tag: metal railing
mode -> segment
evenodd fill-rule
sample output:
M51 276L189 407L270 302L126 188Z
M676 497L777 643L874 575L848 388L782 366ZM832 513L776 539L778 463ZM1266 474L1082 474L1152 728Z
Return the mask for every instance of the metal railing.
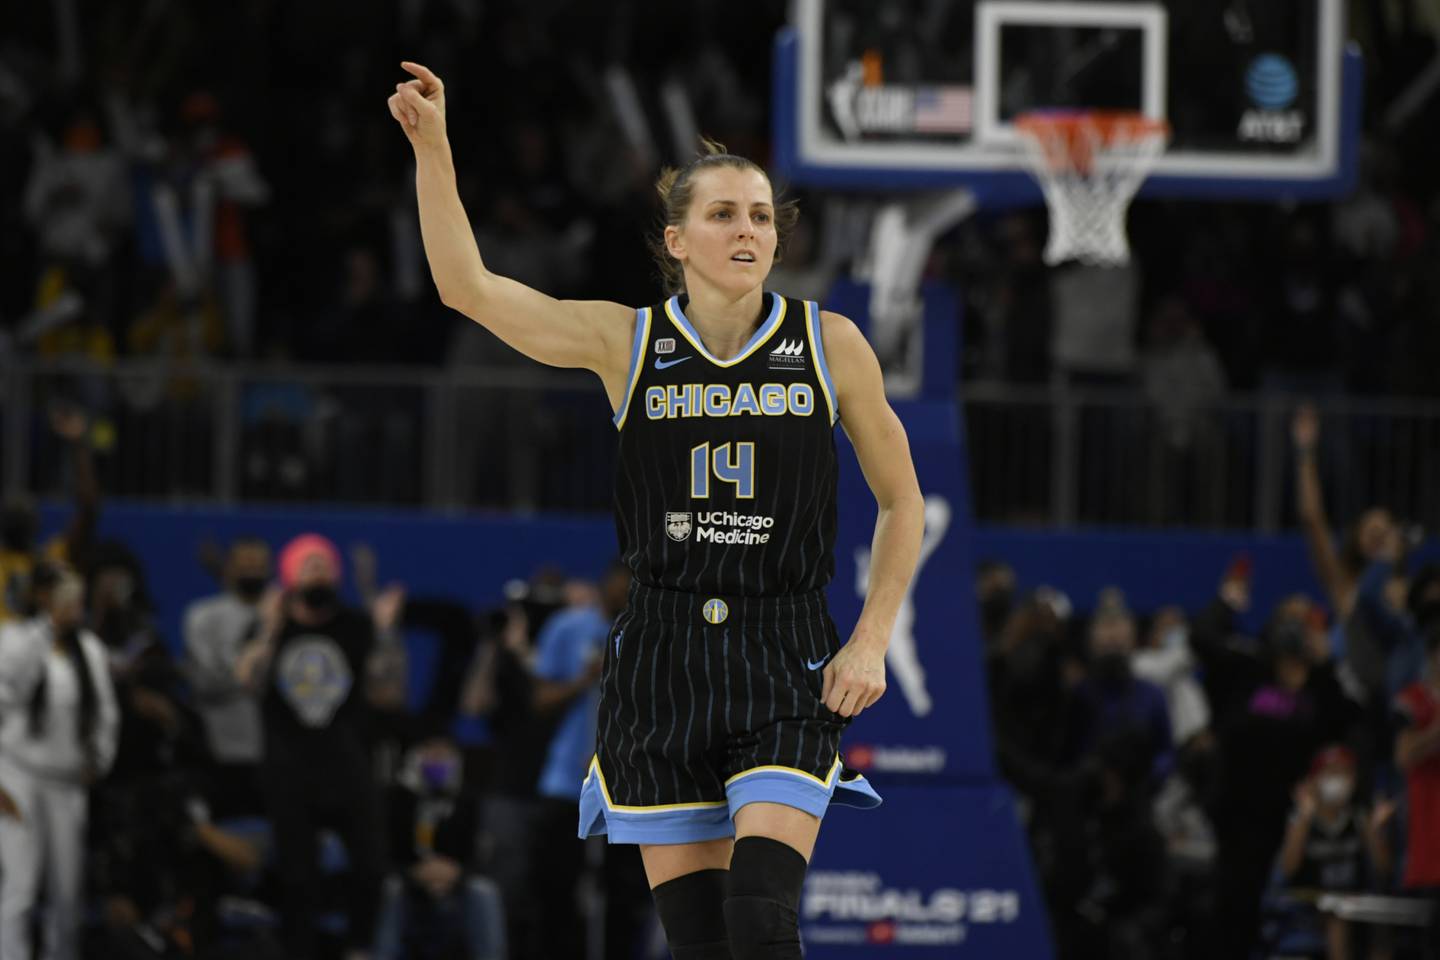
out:
M976 514L982 521L1070 526L1080 525L1167 526L1275 530L1293 525L1295 467L1290 422L1299 399L1282 395L1236 396L1220 404L1186 412L1160 408L1136 391L1058 386L1028 387L1000 384L972 384L962 389ZM1315 400L1322 419L1319 459L1328 508L1335 520L1352 517L1369 505L1387 505L1403 521L1432 531L1440 527L1440 401L1347 399Z
M48 428L47 410L55 404L78 404L89 412L101 484L106 496L174 503L289 503L322 502L459 509L603 511L609 507L615 435L602 389L591 374L526 366L438 371L433 369L290 367L122 362L104 366L73 361L0 365L0 478L6 491L60 496L68 487L65 443Z
M615 446L608 408L593 375L529 365L451 370L118 362L106 365L67 360L0 364L0 485L7 491L62 496L69 488L64 442L49 429L46 410L56 403L78 403L90 412L101 483L107 496L173 503L341 503L460 509L603 511L609 508ZM974 500L980 520L1051 525L1175 526L1275 530L1292 522L1294 465L1288 424L1296 401L1280 396L1247 396L1181 415L1129 390L977 383L962 388ZM1380 502L1414 525L1440 530L1440 401L1322 400L1321 470L1330 509L1337 520Z

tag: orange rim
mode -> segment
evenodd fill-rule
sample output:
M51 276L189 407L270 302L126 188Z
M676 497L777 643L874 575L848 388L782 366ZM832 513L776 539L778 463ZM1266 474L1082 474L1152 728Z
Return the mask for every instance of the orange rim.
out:
M1157 137L1168 140L1170 129L1168 122L1129 111L1078 111L1074 112L1039 112L1023 114L1016 118L1014 127L1040 145L1052 165L1088 172L1093 153L1116 144L1140 142Z

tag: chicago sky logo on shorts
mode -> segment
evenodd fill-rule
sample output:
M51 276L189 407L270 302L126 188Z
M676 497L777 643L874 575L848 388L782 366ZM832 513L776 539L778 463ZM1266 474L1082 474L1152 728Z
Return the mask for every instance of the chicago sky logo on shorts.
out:
M805 342L797 339L793 341L789 340L782 340L780 344L770 352L768 357L770 369L802 369L806 366L803 354Z
M705 620L712 624L720 624L728 618L728 605L722 600L718 598L712 598L703 604L702 613Z
M689 537L692 530L692 512L667 512L666 517L666 533L673 541L682 542Z

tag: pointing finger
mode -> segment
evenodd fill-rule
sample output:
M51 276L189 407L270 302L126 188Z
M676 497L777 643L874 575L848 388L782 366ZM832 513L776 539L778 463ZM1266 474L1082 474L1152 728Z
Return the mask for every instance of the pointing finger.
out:
M437 76L425 66L414 62L402 61L401 67L422 81L427 88L438 92L443 90L443 84Z

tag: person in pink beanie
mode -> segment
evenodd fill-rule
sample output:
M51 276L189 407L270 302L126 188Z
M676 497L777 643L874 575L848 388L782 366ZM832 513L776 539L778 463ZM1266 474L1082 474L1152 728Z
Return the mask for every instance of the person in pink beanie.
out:
M376 625L365 611L343 604L339 592L343 567L339 550L326 536L306 532L287 543L279 553L280 588L271 587L261 604L261 627L237 665L239 679L257 691L261 699L264 750L260 770L261 789L273 827L288 956L299 960L316 956L314 891L319 888L317 840L321 828L332 828L343 840L348 860L348 959L369 957L383 874L382 829L378 787L373 778L370 751L372 717L366 682L377 647Z

